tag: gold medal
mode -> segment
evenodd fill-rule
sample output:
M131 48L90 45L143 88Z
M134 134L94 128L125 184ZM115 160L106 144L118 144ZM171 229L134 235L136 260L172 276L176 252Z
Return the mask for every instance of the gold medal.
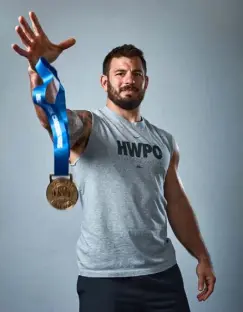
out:
M46 192L46 196L49 203L55 208L59 210L64 210L73 208L76 203L77 203L78 197L78 190L74 182L73 181L71 173L70 176L69 174L70 179L61 177L61 178L52 179L54 175L50 174L50 183L47 188Z

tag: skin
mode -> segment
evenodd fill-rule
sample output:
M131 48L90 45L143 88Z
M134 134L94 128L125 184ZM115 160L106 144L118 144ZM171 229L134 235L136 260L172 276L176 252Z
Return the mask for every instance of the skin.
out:
M12 44L12 49L19 55L27 59L28 63L28 70L31 92L38 85L42 84L42 81L35 70L35 65L40 57L44 57L49 63L53 63L63 52L73 46L77 41L73 38L67 39L58 44L51 42L44 31L35 13L33 12L28 12L32 27L29 24L23 16L18 17L19 25L14 28L25 48L24 49L16 44ZM70 140L75 143L71 146L70 153L70 157L69 162L72 163L78 158L87 145L92 126L91 113L84 110L77 111L79 117L83 123L83 130L78 137L73 137L77 135L77 131L74 127L76 123L73 118L73 112L67 108L67 114L69 122L70 136ZM36 114L41 124L48 132L52 139L52 132L45 113L42 108L37 105L35 105ZM57 91L54 83L50 83L47 89L47 99L49 103L53 103L55 99Z
M100 81L101 85L108 96L106 105L111 109L119 114L131 122L138 121L141 119L140 112L140 104L144 97L146 90L148 86L149 78L145 74L140 57L134 57L130 58L126 57L121 57L119 58L112 58L110 65L110 69L108 75L102 75ZM116 100L119 101L119 104L116 103Z
M178 173L179 159L179 150L177 146L172 156L165 180L164 187L164 192L167 203L167 215L172 229L175 235L180 242L187 250L197 260L196 273L198 277L198 288L199 292L197 296L198 301L203 301L207 300L214 290L216 279L215 275L209 254L201 236L198 224L192 207L186 194L181 180Z
M203 301L207 300L214 290L216 279L210 257L202 238L200 232L192 207L184 190L182 183L178 174L179 156L179 151L177 146L172 156L165 180L164 187L164 191L167 202L166 208L169 222L177 238L193 257L197 259L196 273L198 277L198 301ZM108 75L102 75L100 79L100 83L107 95L107 105L110 109L119 114L131 122L137 122L141 120L140 110L140 106L148 86L149 79L145 74L143 69L141 60L136 57L130 58L122 57L112 59ZM29 16L31 21L32 29L23 16L18 19L20 24L15 29L25 49L20 48L16 43L12 45L13 50L19 55L28 59L28 71L31 90L42 83L41 79L35 71L35 66L38 60L41 56L45 57L49 63L54 62L60 55L65 50L73 46L76 42L74 38L70 38L58 44L54 44L49 40L39 22L35 13L30 11ZM78 116L83 122L83 130L77 138L71 138L76 142L72 147L70 153L70 162L75 161L80 155L87 145L92 126L91 114L85 110L77 111ZM51 131L44 112L37 104L35 107L37 115L43 127L48 130L51 137ZM47 96L52 103L55 98L56 92L54 84L50 84L47 91ZM76 123L71 117L72 112L67 109L67 113L71 130ZM71 132L75 136L76 131Z

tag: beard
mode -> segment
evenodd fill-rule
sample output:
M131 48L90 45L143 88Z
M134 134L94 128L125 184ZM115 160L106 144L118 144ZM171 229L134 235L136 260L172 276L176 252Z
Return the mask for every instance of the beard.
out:
M145 90L140 90L137 88L133 86L126 86L120 89L120 93L114 89L110 82L111 81L108 81L107 86L107 90L108 98L116 105L123 109L128 110L132 110L137 108L141 103L144 98L145 94ZM134 92L123 97L119 94L123 91L128 91L126 90L131 90Z

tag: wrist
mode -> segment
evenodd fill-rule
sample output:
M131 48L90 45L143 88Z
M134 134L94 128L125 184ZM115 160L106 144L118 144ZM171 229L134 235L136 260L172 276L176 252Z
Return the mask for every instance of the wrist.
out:
M27 69L28 75L30 81L31 89L35 88L37 86L42 84L43 82L41 78L34 68L30 65L29 65Z
M37 74L37 73L33 67L29 64L27 70L28 70L28 74L35 74L33 73Z
M36 71L35 64L36 66L36 62L32 60L33 61L29 60L28 61L28 73L31 74L38 74Z
M35 68L33 68L29 63L28 66L28 72L32 73L30 72L32 72L36 73Z
M211 265L212 265L210 256L207 254L203 254L205 255L200 255L197 259L199 263L207 263Z

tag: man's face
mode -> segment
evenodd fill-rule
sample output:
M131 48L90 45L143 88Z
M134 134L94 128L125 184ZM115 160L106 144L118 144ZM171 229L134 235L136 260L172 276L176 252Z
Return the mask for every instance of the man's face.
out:
M118 58L113 58L110 64L110 69L108 77L105 76L103 88L107 91L108 97L113 103L123 109L132 110L138 107L142 101L144 97L148 82L148 79L145 75L143 68L142 63L139 57L134 57L130 58L124 57Z

